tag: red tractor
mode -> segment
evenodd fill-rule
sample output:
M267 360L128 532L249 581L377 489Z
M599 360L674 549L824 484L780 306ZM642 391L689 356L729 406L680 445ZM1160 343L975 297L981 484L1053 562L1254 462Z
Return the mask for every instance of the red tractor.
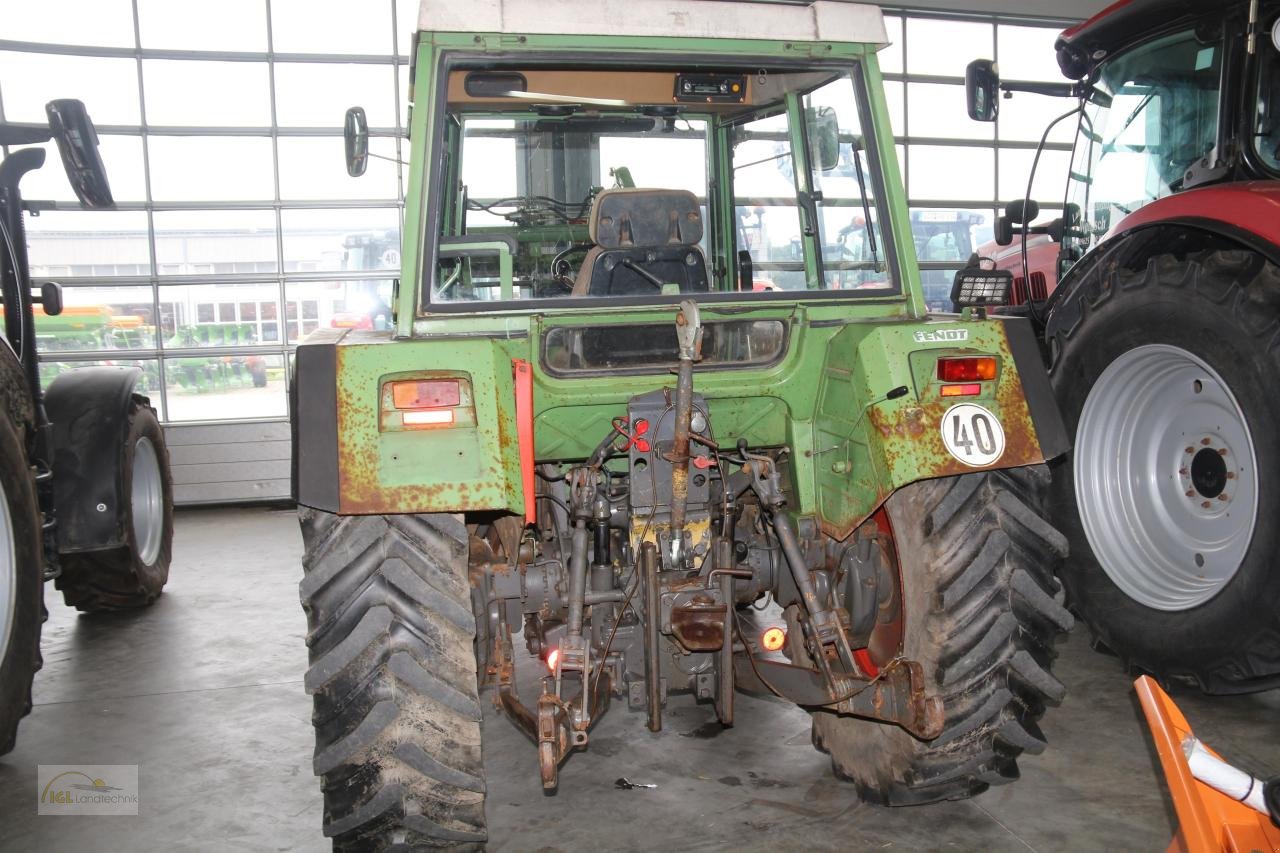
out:
M976 120L995 121L1000 93L1028 92L1072 98L1074 108L1058 119L1078 125L1062 218L1035 226L1036 205L1028 200L1013 203L996 224L997 264L1016 274L1013 300L1040 325L1053 386L1075 447L1054 478L1055 519L1069 535L1073 555L1061 572L1070 602L1104 645L1133 667L1220 694L1280 686L1280 458L1280 397L1267 390L1280 370L1280 4L1274 0L1222 3L1200 0L1124 0L1059 35L1057 60L1069 84L1002 82L990 60L971 62L965 78L969 111Z

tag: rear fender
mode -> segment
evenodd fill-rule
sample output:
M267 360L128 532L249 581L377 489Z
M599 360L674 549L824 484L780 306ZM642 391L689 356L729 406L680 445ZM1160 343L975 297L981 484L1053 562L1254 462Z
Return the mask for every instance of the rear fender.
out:
M815 420L814 471L821 525L825 533L842 541L894 491L918 480L1039 464L1064 453L1070 447L1031 324L1026 318L994 317L979 322L937 318L922 324L883 326L861 337L855 325L835 337L829 346ZM954 417L976 411L955 406L978 406L999 425L1000 453L981 465L947 443ZM941 357L994 355L999 362L996 380L983 383L978 395L943 397L936 364Z
M512 354L497 341L483 337L437 337L391 342L390 333L323 330L311 335L297 347L291 417L294 433L295 500L306 506L346 515L483 510L524 511L524 488L517 450ZM411 429L399 423L389 409L391 381L446 378L459 380L464 390L457 422L438 429Z
M58 524L58 549L61 553L103 550L127 545L123 509L130 496L121 493L123 449L129 427L128 412L142 370L135 367L85 367L62 373L51 383L45 395L45 408L53 429L54 502Z

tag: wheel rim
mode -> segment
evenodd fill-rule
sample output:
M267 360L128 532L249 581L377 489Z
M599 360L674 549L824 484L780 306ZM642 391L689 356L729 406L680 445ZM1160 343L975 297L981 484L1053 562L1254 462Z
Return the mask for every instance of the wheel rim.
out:
M150 564L155 561L160 551L164 522L164 497L160 465L154 445L149 438L141 437L135 445L132 472L131 513L134 536L140 562Z
M1075 443L1074 470L1077 504L1088 541L1103 570L1122 591L1146 606L1165 611L1187 610L1213 598L1235 575L1248 549L1256 522L1258 482L1254 445L1243 413L1223 378L1199 357L1171 345L1145 345L1126 352L1109 365L1091 389L1081 415Z
M7 495L2 484L0 484L0 663L7 655L16 612L17 592L17 566L16 543Z

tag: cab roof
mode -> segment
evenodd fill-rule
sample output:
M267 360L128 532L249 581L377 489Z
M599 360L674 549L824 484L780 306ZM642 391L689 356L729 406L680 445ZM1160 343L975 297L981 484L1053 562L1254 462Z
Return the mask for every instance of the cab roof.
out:
M1188 23L1208 13L1221 14L1225 7L1244 4L1212 0L1118 0L1092 17L1061 32L1055 44L1059 66L1069 79L1081 79L1112 54L1146 37L1155 31Z
M678 37L761 40L850 42L883 46L889 42L879 7L835 0L813 0L809 2L723 2L719 0L597 0L589 5L573 0L422 0L418 25L419 31L616 36Z

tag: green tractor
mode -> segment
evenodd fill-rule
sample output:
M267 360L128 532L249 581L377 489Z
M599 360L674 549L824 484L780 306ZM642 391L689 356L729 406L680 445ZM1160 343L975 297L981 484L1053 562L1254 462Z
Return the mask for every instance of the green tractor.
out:
M617 697L658 732L670 702L705 702L730 726L736 689L775 694L812 712L814 741L862 799L899 806L963 797L1017 778L1017 756L1046 746L1037 720L1065 691L1050 672L1055 636L1072 626L1052 574L1066 543L1042 513L1048 461L1067 446L1030 323L985 313L1008 295L1010 276L971 268L955 277L956 315L927 311L875 53L887 41L879 9L822 0L808 4L634 0L625 19L596 19L568 0L459 4L426 0L415 45L411 150L400 281L390 330L320 329L298 346L294 370L295 487L305 547L301 600L309 621L307 689L314 697L315 772L323 777L324 831L341 850L481 847L486 839L480 692L530 738L529 766L550 793L570 753L590 747L592 726ZM347 116L348 170L359 175L377 139L356 107ZM851 259L835 238L856 214L878 250ZM770 241L743 241L745 219L766 224ZM769 248L795 238L802 251L783 261ZM863 287L834 288L830 281L862 272ZM863 163L852 179L838 168L843 159ZM538 693L517 690L517 671Z
M165 437L144 389L142 369L131 366L95 366L61 370L56 362L44 361L39 341L50 345L62 331L82 341L102 341L108 313L99 308L65 310L58 283L32 284L28 262L20 181L45 163L45 150L33 146L55 139L70 183L85 208L111 208L114 204L92 124L81 101L57 100L47 103L48 126L0 124L0 143L9 152L0 163L0 554L0 756L14 748L18 721L30 711L32 681L41 664L40 632L46 616L42 582L53 579L67 604L86 612L138 608L154 602L167 582L173 533L172 488ZM56 374L45 389L41 366Z

